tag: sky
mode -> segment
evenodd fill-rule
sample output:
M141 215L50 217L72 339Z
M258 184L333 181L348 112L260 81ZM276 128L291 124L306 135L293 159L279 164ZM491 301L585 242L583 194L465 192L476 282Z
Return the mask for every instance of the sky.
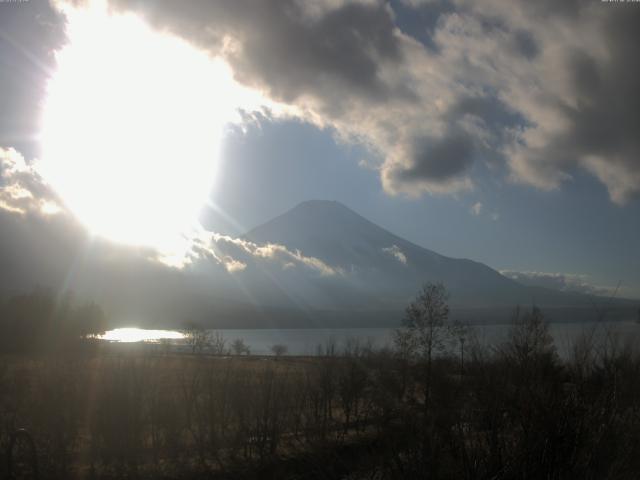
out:
M527 283L611 293L640 299L640 96L639 85L640 3L588 1L410 0L236 1L110 0L109 15L133 15L154 32L177 39L228 70L229 79L202 86L189 100L202 119L208 119L208 107L223 128L213 177L207 191L209 205L200 214L201 223L212 235L202 242L233 244L245 232L308 199L337 200L397 235L444 255L474 259ZM88 8L86 2L30 0L26 2L0 2L0 156L3 162L0 201L5 226L35 232L34 222L45 230L70 197L60 181L84 170L77 161L49 178L45 173L47 154L43 123L54 78L59 78L64 47L84 38L72 11ZM146 57L122 70L108 56L116 41L111 35L86 57L115 78L135 79L139 68L156 68L158 80L172 63L169 54L157 65ZM201 139L189 131L171 153L161 192L195 177L179 174L193 166L181 159L180 149L191 153ZM127 177L134 189L160 175L152 166L136 177L131 171L134 148L101 184L116 197ZM69 142L83 144L89 134L81 122L70 124ZM103 125L95 139L111 146L124 134ZM107 98L114 81L104 84L98 79L86 95ZM230 271L241 265L212 247L210 253ZM137 99L141 93L127 81L122 90ZM118 41L135 52L135 34ZM174 133L149 131L150 142ZM169 105L159 114L182 114ZM191 245L191 256L207 255ZM68 221L59 231L77 228ZM2 234L1 244L14 236Z

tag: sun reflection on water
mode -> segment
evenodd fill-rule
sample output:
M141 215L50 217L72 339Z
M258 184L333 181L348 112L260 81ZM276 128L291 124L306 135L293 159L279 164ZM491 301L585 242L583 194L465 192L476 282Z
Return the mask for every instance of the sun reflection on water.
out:
M143 342L157 342L163 339L176 340L184 338L184 335L180 332L168 330L152 330L129 327L127 328L119 328L108 331L104 334L97 337L101 339L114 342L126 343Z

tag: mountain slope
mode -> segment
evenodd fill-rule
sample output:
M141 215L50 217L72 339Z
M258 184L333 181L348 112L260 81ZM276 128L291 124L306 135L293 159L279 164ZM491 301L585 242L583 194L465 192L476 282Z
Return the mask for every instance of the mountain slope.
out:
M512 307L519 304L529 305L534 302L540 305L559 306L589 305L589 298L583 295L560 292L541 288L524 286L502 275L484 264L465 259L450 258L409 242L374 224L338 202L316 200L302 203L285 213L247 232L246 238L257 243L279 243L293 250L300 250L304 255L318 258L330 265L342 269L349 280L333 290L342 297L336 304L342 306L351 293L359 297L355 304L370 301L377 309L383 304L393 309L405 304L425 281L439 281L444 283L451 295L450 302L455 307ZM331 282L325 281L322 287L329 298L333 298ZM332 307L330 299L326 308Z

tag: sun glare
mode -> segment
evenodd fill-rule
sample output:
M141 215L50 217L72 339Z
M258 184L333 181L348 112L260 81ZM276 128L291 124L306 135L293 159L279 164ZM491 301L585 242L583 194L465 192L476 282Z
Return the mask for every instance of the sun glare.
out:
M120 328L111 330L100 336L98 338L109 341L123 343L146 342L156 342L163 339L176 340L184 338L184 335L177 331L163 330L148 330L130 327Z
M225 124L234 119L240 106L260 103L254 94L235 83L227 65L179 39L153 30L134 15L109 15L105 8L71 9L67 13L68 44L57 54L57 69L50 80L42 120L43 157L37 166L43 177L58 193L66 205L93 233L119 242L170 249L182 233L197 223L197 216L207 198L215 177L221 138Z

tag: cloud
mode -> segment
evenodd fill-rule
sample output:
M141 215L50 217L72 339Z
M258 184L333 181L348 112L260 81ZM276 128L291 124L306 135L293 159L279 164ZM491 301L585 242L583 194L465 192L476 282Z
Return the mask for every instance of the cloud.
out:
M246 269L247 265L246 263L236 260L228 256L224 256L222 261L227 271L231 273L242 271Z
M592 173L606 186L613 201L622 205L640 191L640 94L637 88L640 72L636 46L640 41L640 9L635 5L612 5L599 2L506 2L498 0L456 0L439 9L430 2L412 0L395 7L386 2L336 0L317 2L283 1L268 3L248 1L177 2L169 0L110 0L114 9L138 11L156 26L182 36L216 56L224 56L239 81L293 107L296 116L321 127L330 127L341 141L360 143L368 148L376 159L384 189L393 194L448 193L472 189L474 165L499 166L505 179L544 189L557 189L579 169ZM406 33L393 8L415 9L433 27L414 37Z
M640 123L636 114L640 99L636 86L640 77L640 65L631 46L640 40L637 23L640 19L640 10L631 4L617 8L598 2L563 2L563 8L547 2L544 7L526 2L515 5L506 5L501 1L467 2L468 12L453 23L470 37L466 42L455 43L457 35L452 31L442 36L469 58L480 77L497 92L502 102L521 115L525 122L511 128L512 138L504 141L501 147L513 180L548 189L558 188L580 167L597 176L607 188L613 201L621 205L640 190L637 180L640 173L640 143L638 139ZM499 45L498 40L515 31L524 33L536 47L519 55L508 55L505 49L506 41ZM477 21L493 17L497 20L483 33Z
M501 270L501 274L518 282L524 285L531 286L543 287L566 292L572 292L595 295L605 295L611 292L611 289L593 285L589 281L589 276L578 274L556 273L524 271L523 272L506 270Z
M24 215L30 214L43 215L51 215L63 212L56 195L44 182L33 166L27 164L24 158L19 152L12 148L7 149L0 147L0 209L13 213Z
M250 264L255 268L264 268L270 266L275 266L281 271L289 271L298 268L323 276L329 276L344 275L343 268L330 266L318 258L306 256L299 251L291 251L282 245L270 243L264 244L259 244L242 239L210 232L202 231L190 239L191 246L185 257L183 263L191 267L196 266L204 260L209 260L218 265L222 265L230 273L244 271Z
M479 201L472 205L469 209L470 213L475 216L479 216L483 214L486 210L485 206ZM499 213L495 212L485 212L492 221L499 221L500 217Z
M418 194L424 191L435 193L470 189L471 181L464 175L472 165L475 147L471 136L461 131L447 131L442 136L417 133L403 145L397 148L395 159L388 162L382 167L383 185L391 192L404 191L411 194Z
M391 255L396 258L399 262L405 265L407 264L407 258L405 254L401 249L401 248L394 244L390 247L381 249L383 252Z

